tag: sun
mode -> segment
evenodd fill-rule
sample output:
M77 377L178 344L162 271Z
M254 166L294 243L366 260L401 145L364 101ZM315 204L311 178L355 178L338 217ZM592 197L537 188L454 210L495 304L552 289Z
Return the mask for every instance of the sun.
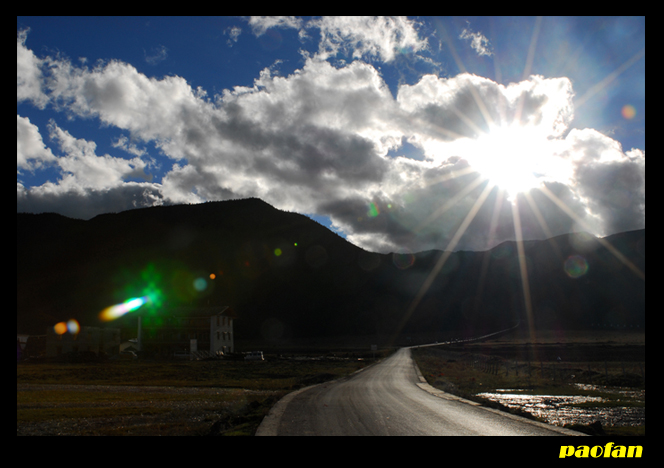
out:
M492 126L489 131L477 138L469 147L465 157L472 168L476 170L493 185L497 186L508 194L508 198L513 200L517 194L527 192L540 185L542 181L550 177L557 171L554 153L555 143L536 127L531 125L512 124L508 126Z

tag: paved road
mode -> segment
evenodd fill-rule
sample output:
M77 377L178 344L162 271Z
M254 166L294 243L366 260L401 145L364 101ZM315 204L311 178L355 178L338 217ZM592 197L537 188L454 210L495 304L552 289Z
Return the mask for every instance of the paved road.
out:
M354 375L350 378L311 387L289 394L276 405L258 429L257 435L322 435L326 436L375 435L564 435L580 434L485 408L434 389L423 383L410 356L410 349L402 348L391 357Z

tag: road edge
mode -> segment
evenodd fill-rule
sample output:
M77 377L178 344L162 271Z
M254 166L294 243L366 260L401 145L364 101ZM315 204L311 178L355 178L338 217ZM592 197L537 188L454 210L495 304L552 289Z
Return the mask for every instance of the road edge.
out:
M270 409L268 413L261 422L256 431L255 436L278 436L278 428L282 417L291 401L298 395L304 392L319 386L349 379L354 375L367 369L373 366L383 360L381 359L368 366L358 370L349 375L333 380L324 382L299 389L287 394L283 397Z
M294 397L302 393L321 384L317 384L311 386L305 387L292 392L283 397L270 409L268 413L261 422L256 431L255 436L276 436L278 435L277 431L282 417L287 407Z

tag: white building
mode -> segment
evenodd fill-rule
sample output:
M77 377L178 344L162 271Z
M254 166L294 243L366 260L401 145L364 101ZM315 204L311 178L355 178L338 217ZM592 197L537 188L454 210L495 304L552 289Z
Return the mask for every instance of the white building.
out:
M141 350L158 356L167 357L188 355L192 357L214 356L234 352L233 322L236 317L235 313L228 305L218 307L179 307L171 309L165 308L154 314L146 314L141 317L138 342Z
M210 316L210 354L215 355L220 353L234 353L233 321L237 315L226 305L222 310Z

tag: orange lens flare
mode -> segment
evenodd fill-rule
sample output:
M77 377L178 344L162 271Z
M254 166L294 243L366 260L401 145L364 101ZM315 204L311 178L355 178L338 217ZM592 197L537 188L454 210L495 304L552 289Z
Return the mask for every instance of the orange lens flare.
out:
M75 335L79 333L80 329L80 326L77 320L73 319L68 320L70 321L64 322L60 322L56 324L53 328L55 333L59 335L62 335L68 332Z

